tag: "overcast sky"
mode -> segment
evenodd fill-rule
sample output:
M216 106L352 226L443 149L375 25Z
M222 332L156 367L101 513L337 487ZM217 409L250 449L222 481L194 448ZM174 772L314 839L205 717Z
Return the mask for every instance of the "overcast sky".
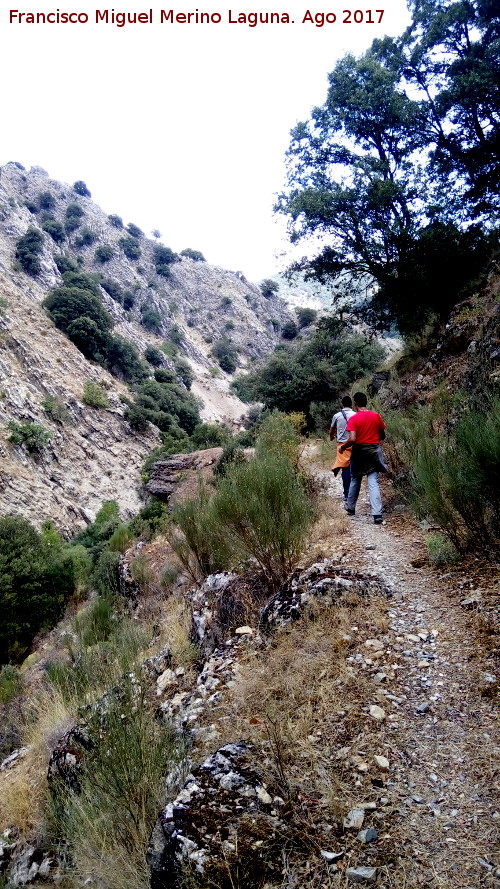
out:
M275 197L284 184L284 157L291 127L326 99L327 74L346 52L362 53L375 37L400 33L409 21L404 0L390 0L381 24L342 23L343 9L360 9L365 17L369 2L311 7L311 13L335 11L337 22L319 27L301 21L309 7L294 0L275 11L287 12L295 24L261 25L229 24L227 15L256 10L251 4L234 8L217 3L197 9L222 15L221 24L160 24L161 6L153 6L153 24L95 24L95 6L85 0L73 5L58 4L60 11L88 13L89 24L9 24L9 8L0 10L0 68L2 88L2 135L0 162L19 161L25 166L41 165L53 178L70 183L83 178L100 207L140 226L149 235L153 227L161 230L163 243L178 251L186 247L202 250L209 262L242 272L256 282L284 265L275 257L287 248L283 221L276 222L272 209ZM56 12L48 2L27 4L26 12ZM114 11L149 12L145 5L117 4ZM196 11L183 2L173 12ZM370 8L385 6L380 0Z

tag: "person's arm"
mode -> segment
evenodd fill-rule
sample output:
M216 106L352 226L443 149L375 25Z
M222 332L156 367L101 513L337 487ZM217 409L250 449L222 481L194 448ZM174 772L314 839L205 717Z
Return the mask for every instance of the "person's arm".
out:
M380 416L379 433L379 437L380 441L381 441L385 440L386 436L386 428L381 417Z
M356 440L356 431L349 431L349 440L343 444L341 446L339 450L342 453L348 448L352 446L352 445Z
M336 439L336 431L337 421L335 420L331 426L330 428L329 435L330 441L334 440L335 437Z

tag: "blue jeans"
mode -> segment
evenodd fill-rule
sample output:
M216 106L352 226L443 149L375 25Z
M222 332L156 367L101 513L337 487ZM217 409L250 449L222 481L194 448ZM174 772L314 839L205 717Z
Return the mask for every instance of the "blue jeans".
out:
M378 472L372 472L367 475L367 479L370 502L371 513L374 517L382 514L382 503L379 484L379 476ZM349 510L355 510L361 486L362 477L351 476L351 478L346 506Z
M341 469L342 478L344 499L347 499L349 492L351 477L350 466Z

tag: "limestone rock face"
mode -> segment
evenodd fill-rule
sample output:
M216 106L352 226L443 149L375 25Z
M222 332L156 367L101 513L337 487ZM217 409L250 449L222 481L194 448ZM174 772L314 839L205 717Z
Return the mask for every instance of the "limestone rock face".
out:
M348 601L352 596L366 598L371 595L390 596L391 592L376 575L363 574L355 570L342 567L329 558L304 570L298 569L290 576L261 612L260 626L262 630L269 632L280 627L284 627L301 617L315 600L327 606L339 603L344 599Z
M194 885L216 885L223 889L232 885L232 871L237 872L244 885L252 886L254 877L280 870L284 823L280 816L280 808L285 804L281 798L272 796L256 770L253 749L243 742L222 746L191 773L177 797L162 810L153 831L147 856L152 874L151 885L153 889L176 886L183 871L187 868L192 871Z
M177 500L181 495L181 487L185 492L186 486L190 489L197 486L198 478L211 474L215 465L222 454L222 447L208 449L184 454L174 455L166 460L156 462L153 466L146 488L149 494L155 495L170 501L175 491Z

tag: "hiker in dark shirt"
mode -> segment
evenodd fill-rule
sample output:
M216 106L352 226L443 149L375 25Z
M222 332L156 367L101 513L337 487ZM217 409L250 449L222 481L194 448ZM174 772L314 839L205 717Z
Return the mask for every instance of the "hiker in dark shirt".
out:
M354 395L354 405L356 412L348 421L346 429L349 434L349 440L340 446L341 451L351 446L351 479L346 507L347 514L353 517L360 490L362 477L366 474L369 492L371 511L375 524L382 524L382 503L379 484L379 471L386 471L380 447L380 441L385 438L385 424L379 414L367 408L367 398L364 393L358 392Z

